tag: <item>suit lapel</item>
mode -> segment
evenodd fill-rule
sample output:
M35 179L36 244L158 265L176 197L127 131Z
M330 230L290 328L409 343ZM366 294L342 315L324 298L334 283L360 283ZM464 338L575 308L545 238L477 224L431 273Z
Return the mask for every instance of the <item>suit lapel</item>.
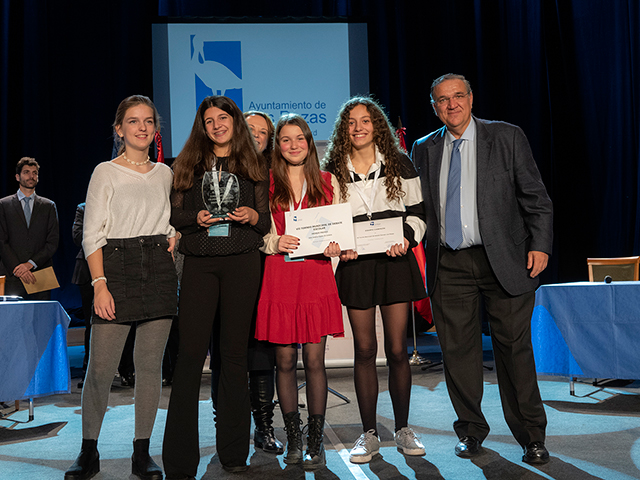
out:
M431 143L427 146L428 156L429 188L431 193L433 205L434 205L439 224L440 220L440 176L444 143L445 126L436 132L429 141Z
M27 226L26 219L24 214L24 210L22 206L22 202L18 199L17 192L13 197L12 201L13 205L13 207L18 218L20 218L23 223L24 227L24 228L28 228Z
M477 166L477 202L478 210L480 210L484 200L487 186L489 185L489 174L490 158L492 146L492 141L488 131L482 120L475 118L476 122L476 132L477 154L476 158Z

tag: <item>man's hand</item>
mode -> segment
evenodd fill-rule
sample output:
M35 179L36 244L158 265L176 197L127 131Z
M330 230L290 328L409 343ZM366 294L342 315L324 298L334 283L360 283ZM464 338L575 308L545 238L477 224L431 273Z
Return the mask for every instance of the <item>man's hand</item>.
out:
M546 253L538 251L529 251L528 256L527 269L530 270L530 277L534 278L540 274L547 266L548 260L548 256Z
M30 272L33 268L32 264L28 262L25 262L15 267L13 274L18 278L19 278L26 283L29 284L35 283L36 280L34 275Z

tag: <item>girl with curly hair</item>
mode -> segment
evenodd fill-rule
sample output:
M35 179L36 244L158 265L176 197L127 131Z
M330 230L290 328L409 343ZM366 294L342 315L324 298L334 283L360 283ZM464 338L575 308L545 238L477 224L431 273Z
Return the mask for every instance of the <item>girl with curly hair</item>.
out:
M384 345L389 367L389 389L395 417L395 441L399 450L408 455L421 455L425 453L423 445L408 424L411 383L411 376L406 343L408 315L411 302L426 297L425 287L412 249L421 241L426 229L420 182L417 174L409 158L400 148L382 108L369 97L355 97L344 104L337 118L326 155L326 168L338 179L342 201L351 203L354 223L402 216L404 240L402 244L392 245L386 253L358 255L357 251L348 250L341 253L336 277L341 303L346 306L354 338L355 361L354 368L355 386L364 433L356 440L349 459L354 463L367 463L379 450L379 439L376 426L376 408L378 392L376 365L377 346L375 324L375 307L380 306L384 328Z

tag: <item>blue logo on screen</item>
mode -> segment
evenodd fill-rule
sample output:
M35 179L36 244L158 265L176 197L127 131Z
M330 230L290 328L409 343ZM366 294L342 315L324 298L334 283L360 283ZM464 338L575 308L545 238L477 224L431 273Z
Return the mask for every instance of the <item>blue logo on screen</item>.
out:
M195 35L191 35L191 60L196 55L198 64L202 66L195 73L196 109L205 97L212 95L224 95L233 100L241 111L243 110L242 71L241 41L198 41Z

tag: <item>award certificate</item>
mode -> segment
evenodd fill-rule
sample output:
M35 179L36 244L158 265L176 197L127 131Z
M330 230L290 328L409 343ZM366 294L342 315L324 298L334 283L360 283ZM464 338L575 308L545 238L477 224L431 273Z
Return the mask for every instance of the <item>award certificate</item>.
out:
M371 220L354 223L354 231L356 239L356 250L359 255L363 255L377 253L385 253L393 244L403 244L404 240L403 227L403 217L393 217L389 218L376 220Z
M355 249L355 242L351 207L349 203L330 205L285 212L285 234L294 236L300 239L300 245L288 256L295 258L318 254L322 254L330 242L337 242L342 250Z

